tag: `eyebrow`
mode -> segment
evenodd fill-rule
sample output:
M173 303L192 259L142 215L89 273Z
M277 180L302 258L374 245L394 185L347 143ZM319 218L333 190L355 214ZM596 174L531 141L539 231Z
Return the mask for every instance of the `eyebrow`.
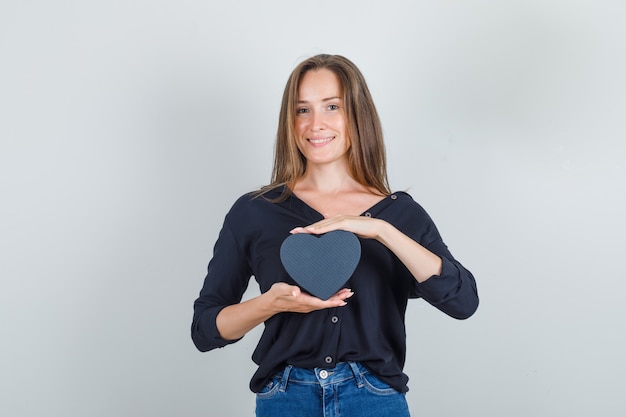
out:
M343 98L336 96L333 97L325 98L320 101L324 102L334 100L340 100ZM304 104L309 103L308 101L304 100L298 100L297 103L300 104Z

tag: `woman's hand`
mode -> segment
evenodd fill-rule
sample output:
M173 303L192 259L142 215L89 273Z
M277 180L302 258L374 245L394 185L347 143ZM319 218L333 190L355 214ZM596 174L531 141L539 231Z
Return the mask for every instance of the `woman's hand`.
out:
M336 230L342 230L354 233L357 237L375 239L380 240L385 228L390 227L389 223L379 219L362 216L338 215L304 227L297 227L290 231L293 234L301 233L316 234L322 234Z
M308 313L313 311L328 308L339 307L347 305L346 300L354 294L350 289L343 288L327 300L322 300L318 298L301 291L299 287L282 282L274 284L265 294L270 300L271 308L275 314L281 312L287 312Z

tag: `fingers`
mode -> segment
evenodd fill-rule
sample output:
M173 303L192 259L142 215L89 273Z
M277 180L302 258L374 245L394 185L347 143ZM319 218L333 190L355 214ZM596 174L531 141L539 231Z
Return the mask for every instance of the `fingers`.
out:
M341 304L338 306L343 306L347 305L347 301L346 300L354 295L354 292L350 289L344 288L328 299Z
M302 291L299 287L290 285L285 283L277 283L272 286L272 290L275 291L274 304L276 311L306 313L318 310L329 308L339 307L347 305L346 300L354 294L351 290L346 288L342 289L332 296L327 300L322 300Z
M300 292L298 296L294 297L294 301L304 308L310 308L311 311L329 308L339 307L347 305L346 300L354 294L350 289L342 289L327 300L323 300L304 292Z
M290 234L298 234L302 233L311 234L312 232L308 229L304 227L296 227L290 231Z
M301 227L297 227L291 230L290 233L295 234L299 233L318 234L325 233L330 231L339 229L346 230L347 221L354 217L359 220L359 216L347 216L339 215L326 219L325 219L310 225Z
M296 227L289 232L295 234L299 233L318 234L322 234L337 230L342 230L351 232L362 238L378 238L382 229L384 226L384 222L378 219L361 216L348 216L340 215L314 223L310 225L302 227Z

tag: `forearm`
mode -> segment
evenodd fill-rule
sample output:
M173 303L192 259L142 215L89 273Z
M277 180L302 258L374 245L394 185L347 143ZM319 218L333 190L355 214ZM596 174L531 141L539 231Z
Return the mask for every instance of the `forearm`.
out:
M377 239L379 241L392 251L407 268L418 282L423 282L432 276L441 274L442 268L442 259L400 231L389 223L382 221Z
M343 288L327 300L322 300L301 291L299 287L280 282L274 284L268 291L256 297L241 303L228 306L222 309L216 317L216 325L221 337L227 340L235 340L244 336L247 332L276 314L283 312L308 313L315 310L345 306L347 299L353 295L353 291Z
M246 301L223 308L217 316L216 321L217 327L222 338L229 340L235 340L243 337L246 333L276 314L270 307L268 300L269 294L265 293Z

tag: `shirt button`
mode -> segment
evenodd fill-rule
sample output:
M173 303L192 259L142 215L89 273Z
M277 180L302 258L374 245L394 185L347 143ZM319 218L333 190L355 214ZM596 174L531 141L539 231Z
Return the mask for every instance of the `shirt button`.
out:
M392 200L396 200L397 198L398 197L394 194L393 193L390 197Z
M332 316L331 321L333 323L337 323L339 320L337 316Z
M367 212L363 214L365 215L363 216L367 217L371 217L372 216L370 212Z
M331 356L327 356L325 359L325 362L328 364L332 363L333 360Z
M328 376L328 372L325 370L321 370L319 374L320 378L322 379L326 379Z

